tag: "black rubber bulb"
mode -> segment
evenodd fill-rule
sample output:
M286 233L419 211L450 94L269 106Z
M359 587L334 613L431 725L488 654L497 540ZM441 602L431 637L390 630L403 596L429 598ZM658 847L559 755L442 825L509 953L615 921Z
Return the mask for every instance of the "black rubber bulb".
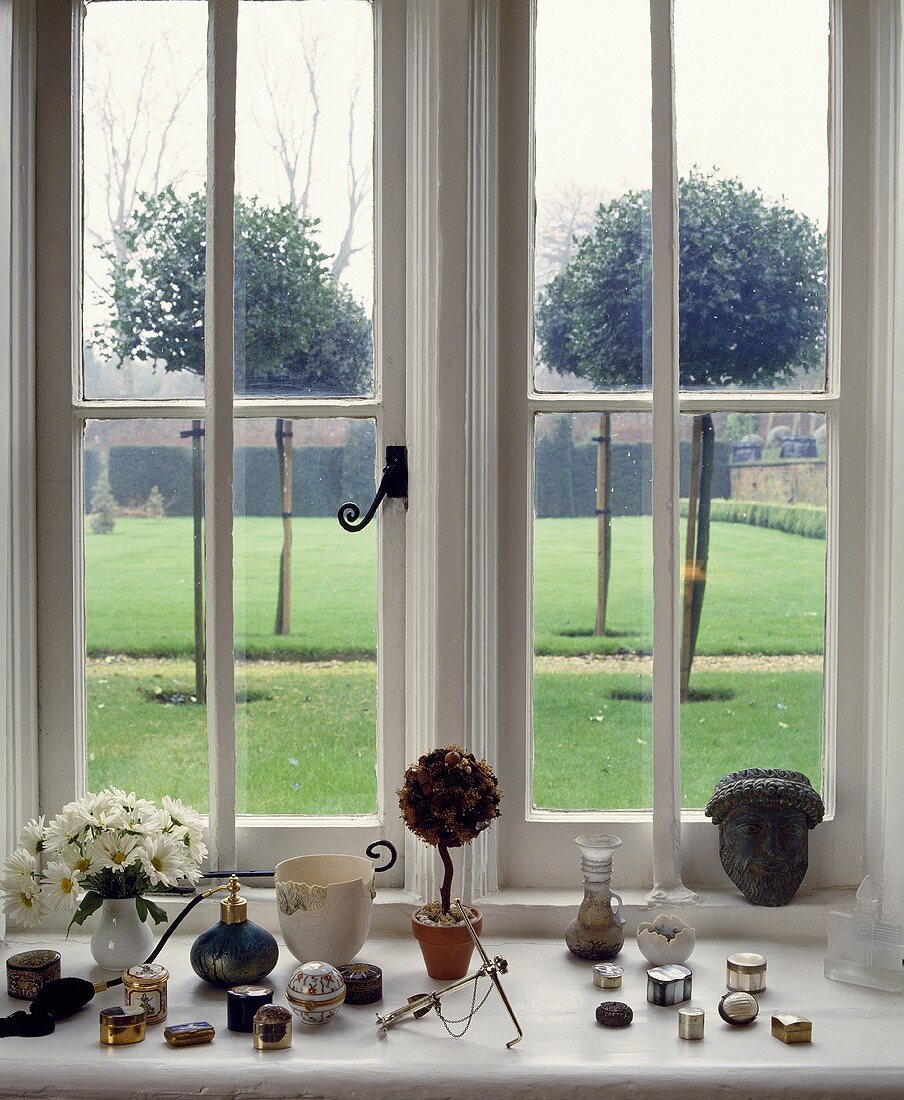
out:
M0 1038L15 1036L20 1037L39 1037L52 1033L55 1028L55 1021L49 1016L42 1014L27 1013L23 1011L18 1011L7 1017L0 1019Z
M47 983L40 991L31 1003L30 1010L32 1014L49 1016L56 1020L70 1016L92 1000L96 992L95 985L88 980L76 977L64 977Z

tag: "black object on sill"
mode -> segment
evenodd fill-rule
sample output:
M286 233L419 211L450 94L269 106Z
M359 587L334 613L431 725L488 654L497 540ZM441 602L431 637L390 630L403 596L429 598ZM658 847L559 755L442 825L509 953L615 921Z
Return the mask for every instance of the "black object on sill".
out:
M407 450L405 446L391 445L386 447L386 459L381 480L375 496L363 518L359 520L361 509L355 502L343 503L337 513L338 520L343 529L350 532L356 532L362 530L369 524L381 502L384 498L407 499L408 491L408 477Z

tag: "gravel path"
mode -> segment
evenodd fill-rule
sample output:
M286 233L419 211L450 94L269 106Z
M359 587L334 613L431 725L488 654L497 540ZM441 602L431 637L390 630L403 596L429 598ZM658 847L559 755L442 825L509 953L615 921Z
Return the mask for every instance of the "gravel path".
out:
M756 671L761 672L814 671L821 672L823 668L823 657L819 655L796 654L792 655L752 655L709 656L699 655L694 658L693 669L697 671L738 672ZM539 672L569 672L576 673L593 672L622 673L652 671L652 658L648 656L626 655L593 655L574 656L537 656L534 660L535 670Z

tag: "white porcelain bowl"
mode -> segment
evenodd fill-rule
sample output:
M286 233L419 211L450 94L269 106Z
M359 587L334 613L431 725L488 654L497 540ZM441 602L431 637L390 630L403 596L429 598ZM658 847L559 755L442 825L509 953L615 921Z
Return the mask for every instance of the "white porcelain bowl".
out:
M675 915L659 914L651 922L639 922L636 935L638 947L646 959L655 966L684 963L692 953L696 944L695 929Z
M370 929L374 895L374 866L371 860L358 856L324 854L297 857L280 862L275 869L277 904L280 927L286 945L299 962L315 959L337 966L352 961L364 944Z

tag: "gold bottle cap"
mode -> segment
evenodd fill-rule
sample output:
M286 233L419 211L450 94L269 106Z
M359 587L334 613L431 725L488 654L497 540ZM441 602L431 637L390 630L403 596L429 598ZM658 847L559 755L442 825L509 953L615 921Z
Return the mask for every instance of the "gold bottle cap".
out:
M247 900L239 896L240 883L237 877L233 875L229 880L228 886L229 892L227 897L220 901L220 922L227 924L236 924L245 922L248 918L247 911Z

